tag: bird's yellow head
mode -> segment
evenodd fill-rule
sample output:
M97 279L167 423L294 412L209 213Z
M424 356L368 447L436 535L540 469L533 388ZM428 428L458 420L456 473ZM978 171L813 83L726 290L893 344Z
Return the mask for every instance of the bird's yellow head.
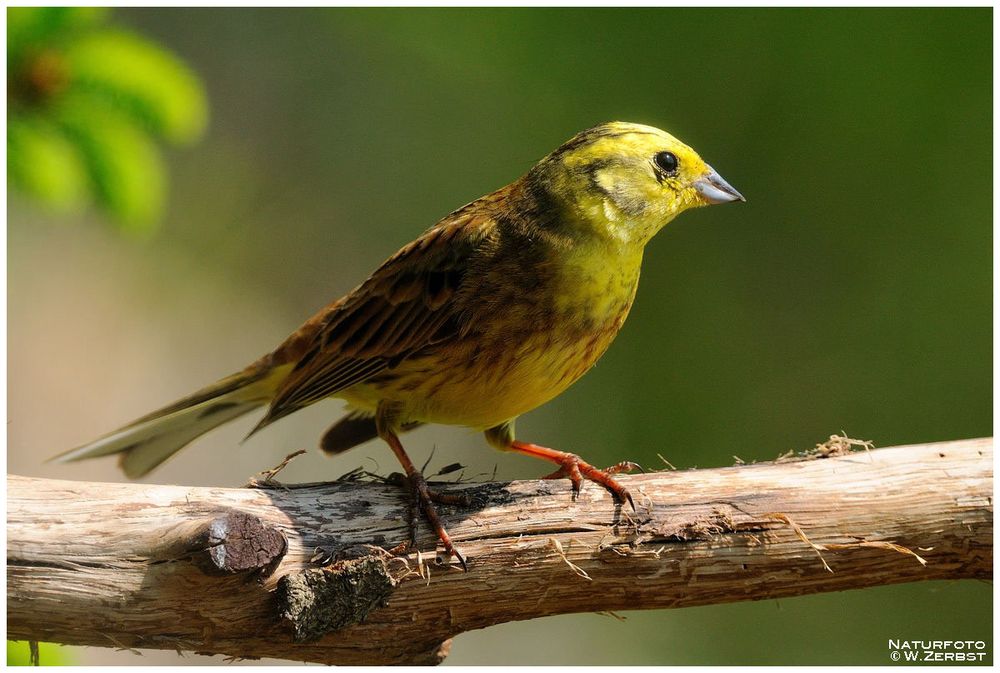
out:
M684 210L705 205L746 200L692 149L664 131L650 126L612 121L581 132L539 162L527 176L531 183L542 187L574 225L627 245L644 245L666 224Z

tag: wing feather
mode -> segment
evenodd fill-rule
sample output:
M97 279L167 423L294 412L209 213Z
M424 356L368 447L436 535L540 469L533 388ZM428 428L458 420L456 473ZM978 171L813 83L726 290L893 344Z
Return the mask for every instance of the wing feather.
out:
M301 408L364 381L399 362L415 352L453 337L461 332L462 315L461 298L470 261L494 225L492 219L473 208L467 207L450 216L390 258L366 281L347 296L330 306L309 334L298 333L294 338L295 363L291 373L280 386L265 417L254 431Z

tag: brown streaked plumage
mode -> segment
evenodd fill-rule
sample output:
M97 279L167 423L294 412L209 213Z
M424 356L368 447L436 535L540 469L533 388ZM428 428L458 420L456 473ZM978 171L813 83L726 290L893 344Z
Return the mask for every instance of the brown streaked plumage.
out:
M119 452L127 475L140 477L207 430L265 404L269 408L253 432L327 396L344 398L353 410L324 434L321 445L326 452L338 453L377 436L385 440L402 464L423 511L450 554L460 558L437 515L433 502L456 502L456 498L433 493L403 449L397 435L424 423L456 424L481 429L492 446L548 460L559 467L549 478L569 477L576 492L585 478L602 485L620 502L632 502L627 490L611 475L632 465L626 462L603 472L571 454L515 440L514 419L562 392L588 370L606 350L624 322L634 299L645 244L662 226L686 208L743 199L687 146L656 128L613 122L584 131L543 159L521 179L448 215L381 265L365 282L315 315L272 352L240 372L59 458L67 461Z

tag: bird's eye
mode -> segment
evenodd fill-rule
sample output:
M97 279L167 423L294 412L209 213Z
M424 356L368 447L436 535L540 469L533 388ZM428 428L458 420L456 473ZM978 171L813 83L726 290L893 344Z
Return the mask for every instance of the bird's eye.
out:
M656 167L668 175L672 175L676 173L678 166L678 159L674 154L668 151L663 151L657 153L654 157L654 163Z

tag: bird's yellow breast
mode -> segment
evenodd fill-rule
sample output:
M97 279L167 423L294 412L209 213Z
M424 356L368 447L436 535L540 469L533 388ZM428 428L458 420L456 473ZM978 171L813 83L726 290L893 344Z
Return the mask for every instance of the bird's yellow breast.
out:
M584 250L577 254L564 255L555 272L546 279L544 311L533 301L510 298L504 304L482 312L472 330L459 341L405 361L385 375L342 392L341 396L354 406L371 410L382 400L401 402L406 420L459 425L482 429L494 426L533 409L554 398L589 370L606 350L622 326L634 299L642 253L610 256Z

